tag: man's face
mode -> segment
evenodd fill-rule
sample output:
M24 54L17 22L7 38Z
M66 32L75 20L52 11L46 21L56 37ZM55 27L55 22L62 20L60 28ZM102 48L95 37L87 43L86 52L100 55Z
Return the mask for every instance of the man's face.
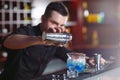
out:
M68 16L63 16L59 13L55 11L54 11L50 14L52 15L48 18L47 19L44 15L44 19L42 21L43 26L41 27L44 27L44 31L49 32L64 32L65 28L66 27L64 27L68 19Z

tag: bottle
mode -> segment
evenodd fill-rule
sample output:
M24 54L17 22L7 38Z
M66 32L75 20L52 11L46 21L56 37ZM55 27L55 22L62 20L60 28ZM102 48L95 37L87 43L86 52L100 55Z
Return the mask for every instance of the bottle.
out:
M95 46L99 45L99 38L98 33L95 29L92 34L92 42L93 46Z
M68 33L49 33L43 32L42 37L43 40L47 40L52 42L65 44L70 41L72 40L72 35Z

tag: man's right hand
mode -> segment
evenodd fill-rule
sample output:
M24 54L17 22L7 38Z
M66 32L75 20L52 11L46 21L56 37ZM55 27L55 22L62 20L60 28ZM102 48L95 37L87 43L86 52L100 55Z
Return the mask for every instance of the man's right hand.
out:
M52 27L54 28L50 28L46 31L49 33L62 33L66 32L66 28L64 27Z

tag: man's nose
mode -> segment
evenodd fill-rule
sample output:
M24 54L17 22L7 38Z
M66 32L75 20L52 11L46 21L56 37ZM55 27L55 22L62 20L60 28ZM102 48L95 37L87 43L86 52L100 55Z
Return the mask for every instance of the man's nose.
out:
M61 27L61 25L57 25L57 27Z

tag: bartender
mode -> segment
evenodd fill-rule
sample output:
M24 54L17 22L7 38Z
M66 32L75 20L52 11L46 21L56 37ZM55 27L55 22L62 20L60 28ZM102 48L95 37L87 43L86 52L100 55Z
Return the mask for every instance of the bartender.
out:
M5 65L4 70L0 76L0 80L35 80L42 75L43 72L48 62L55 57L59 58L65 61L66 61L67 57L66 53L70 52L72 51L68 49L63 46L63 44L59 43L48 43L50 42L42 39L42 34L43 32L50 33L65 33L66 31L65 27L64 27L68 19L69 14L68 10L64 4L60 2L51 2L47 7L44 14L42 15L41 20L42 22L36 26L22 26L16 30L16 31L5 37L5 38L3 41L3 46L6 51L7 51L8 55L7 60Z
M42 39L42 34L43 32L62 33L66 32L65 25L68 19L69 14L68 11L68 10L64 4L60 2L51 2L47 7L44 14L42 16L41 20L42 22L36 26L30 27L32 26L22 26L16 30L16 31L9 35L4 39L3 44L4 49L8 52L8 55L4 70L0 77L0 80L31 80L35 79L40 76L43 72L48 62L54 57L56 57L66 61L67 56L66 55L67 52L71 52L61 44L59 43L52 43L52 44Z

